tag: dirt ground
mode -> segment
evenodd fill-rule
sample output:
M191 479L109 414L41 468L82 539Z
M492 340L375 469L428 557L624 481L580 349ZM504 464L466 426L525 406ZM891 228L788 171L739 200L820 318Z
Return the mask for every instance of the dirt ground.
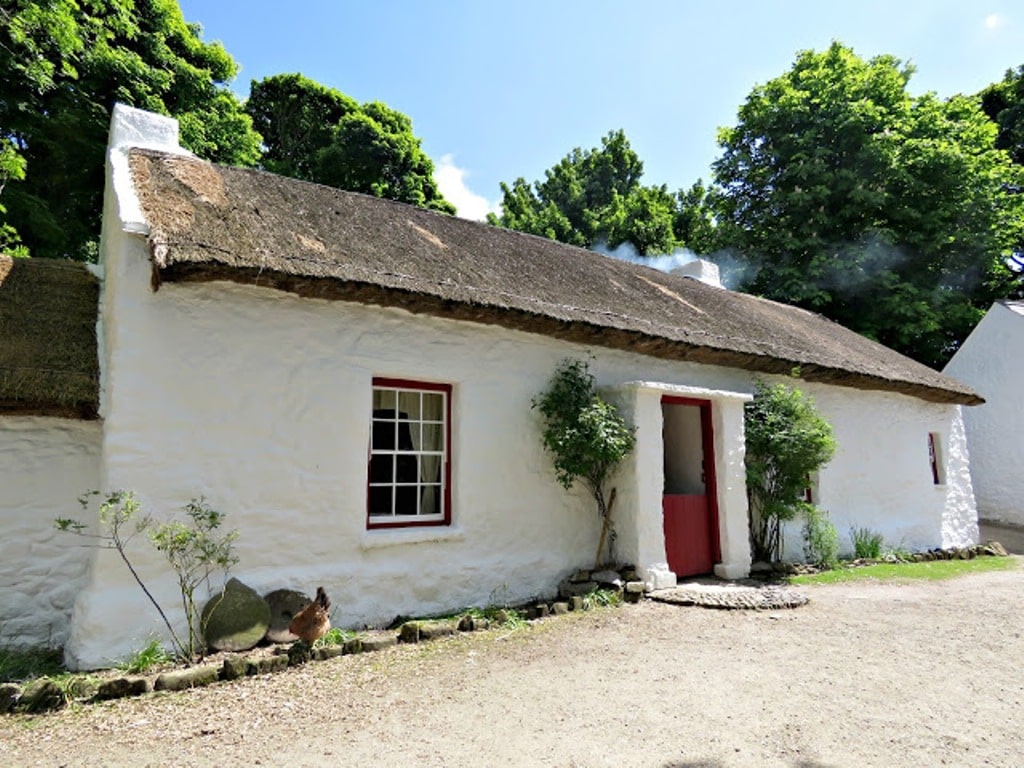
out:
M651 603L554 618L520 631L490 631L420 646L406 646L361 656L347 656L274 675L192 691L86 706L44 717L0 717L0 766L307 766L338 765L443 766L653 766L662 768L748 766L1019 766L1024 747L1024 559L1017 569L934 583L833 585L808 588L811 604L798 609L767 612L729 612Z

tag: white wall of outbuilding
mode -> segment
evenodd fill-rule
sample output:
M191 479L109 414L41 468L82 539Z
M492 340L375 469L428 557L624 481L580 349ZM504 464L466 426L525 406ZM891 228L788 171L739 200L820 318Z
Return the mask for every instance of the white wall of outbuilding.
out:
M1021 470L1020 458L1024 453L1024 405L1021 400L1024 383L1024 302L999 302L993 305L944 369L946 373L971 385L986 399L985 404L965 410L965 423L971 460L971 470L980 518L994 522L1024 525L1024 474Z

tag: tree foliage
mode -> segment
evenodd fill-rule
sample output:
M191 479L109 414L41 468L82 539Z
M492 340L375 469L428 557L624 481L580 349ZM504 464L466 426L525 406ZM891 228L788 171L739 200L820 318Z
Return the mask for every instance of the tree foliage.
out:
M601 147L588 150L576 148L552 168L545 172L545 180L530 183L520 177L510 185L501 183L503 198L501 215L489 214L490 223L587 248L603 243L613 249L624 243L630 243L640 255L671 252L677 244L674 232L676 200L664 186L640 186L643 164L622 130L611 132L601 140Z
M6 175L4 225L15 228L34 255L85 258L98 234L102 198L104 155L109 118L115 101L179 118L183 144L208 160L250 166L258 159L259 140L241 106L225 85L236 74L237 65L219 43L203 43L197 26L185 22L175 0L9 0L0 10L0 137L24 163L24 178Z
M781 556L781 523L794 518L808 506L802 497L810 476L832 459L836 446L831 427L818 413L811 399L797 389L782 383L769 385L759 381L756 385L754 399L745 406L745 431L747 491L751 518L751 539L754 560L775 561Z
M595 500L602 523L602 533L595 562L599 563L606 535L610 525L610 497L606 490L606 484L613 470L635 447L635 434L613 407L596 393L594 378L586 361L567 358L559 364L545 391L533 400L532 407L540 412L544 423L541 441L553 460L557 480L564 488L569 489L578 481L584 485Z
M409 117L379 102L361 105L338 91L321 85L298 74L273 76L252 84L246 108L264 138L263 166L274 172L339 188L395 200L446 213L455 213L455 208L444 199L433 178L434 166L415 135Z
M738 125L720 131L721 155L714 164L718 244L733 248L737 257L761 268L744 290L814 310L928 364L941 365L975 324L992 299L1006 294L1015 279L1005 263L1012 250L1012 229L1022 221L1020 197L1007 192L1020 178L1005 152L994 147L996 129L972 100L958 96L942 102L933 94L914 97L906 89L913 69L888 55L864 61L839 42L824 52L800 52L790 72L754 89L740 109Z

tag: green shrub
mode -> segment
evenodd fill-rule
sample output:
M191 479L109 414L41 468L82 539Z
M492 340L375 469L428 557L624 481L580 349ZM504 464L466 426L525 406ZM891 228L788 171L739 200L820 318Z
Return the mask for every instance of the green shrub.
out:
M747 490L750 513L752 554L755 560L776 561L782 556L782 523L794 519L806 504L802 499L809 475L831 460L836 448L831 426L817 412L811 399L797 389L781 383L770 386L758 380L753 398L745 407L746 461Z
M159 638L153 637L140 649L132 654L128 660L118 665L119 669L131 674L143 674L155 668L161 667L174 661L174 656L165 649Z
M839 560L839 537L835 527L828 518L826 513L811 505L804 504L805 520L803 531L804 545L804 552L808 562L823 568L831 569L837 567Z
M859 559L878 559L881 557L884 538L881 534L866 527L851 527L850 534L854 547L854 556Z

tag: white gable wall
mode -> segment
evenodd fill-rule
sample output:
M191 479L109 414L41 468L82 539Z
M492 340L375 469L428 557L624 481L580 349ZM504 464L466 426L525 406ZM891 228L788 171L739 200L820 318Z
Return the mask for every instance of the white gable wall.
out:
M971 460L971 470L980 518L994 522L1024 525L1024 476L1019 461L1024 452L1024 407L1021 394L1024 383L1024 303L995 303L947 365L944 372L972 386L986 399L986 403L965 410L965 421Z
M814 502L827 513L839 533L842 553L852 553L851 527L866 527L883 535L887 546L918 550L937 547L963 546L977 541L978 530L960 406L929 403L900 394L850 389L800 381L799 387L814 399L815 405L832 426L838 447L834 459L820 471ZM928 433L938 433L945 466L943 485L934 485L928 449ZM786 525L785 559L803 560L802 520Z
M0 416L0 544L0 647L23 646L61 647L67 638L72 604L84 581L94 550L84 546L86 541L56 530L55 519L82 516L76 499L97 486L99 480L100 422L32 416Z

